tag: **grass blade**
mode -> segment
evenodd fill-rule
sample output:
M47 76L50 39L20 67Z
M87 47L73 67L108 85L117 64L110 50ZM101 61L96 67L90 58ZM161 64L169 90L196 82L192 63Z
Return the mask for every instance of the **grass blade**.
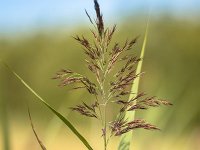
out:
M42 142L39 138L35 130L32 119L29 108L28 106L28 113L30 121L31 126L35 136L39 144L42 149L43 150L47 150L43 143Z
M53 108L38 94L23 80L20 76L9 67L6 63L1 60L0 61L15 77L29 90L29 91L37 97L40 102L41 102L55 114L59 119L63 121L64 124L68 126L71 131L76 135L89 150L93 150L89 143L87 141L77 130L71 123L71 122L66 119L63 115L58 112Z
M119 142L118 150L128 150L130 149L130 145L132 138L133 133L131 132L130 132L123 134L121 137L120 144ZM138 79L137 77L132 85L131 89L131 93L135 93L134 94L130 94L129 99L129 100L133 98L137 95L139 86L140 78L139 76ZM148 31L149 22L149 18L148 17L144 39L141 51L140 58L142 58L143 59L144 57L145 50L147 41ZM125 117L126 119L127 117L127 121L131 121L134 120L135 116L135 111L128 111L130 112L126 112ZM136 70L136 74L139 74L140 73L142 68L143 61L144 60L141 61L139 62Z

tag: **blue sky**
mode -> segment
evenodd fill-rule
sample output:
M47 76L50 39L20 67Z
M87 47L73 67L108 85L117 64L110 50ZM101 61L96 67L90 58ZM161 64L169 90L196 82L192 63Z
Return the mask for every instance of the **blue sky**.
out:
M83 13L85 8L93 15L94 13L92 0L0 0L0 31L11 31L27 29L31 29L32 27L51 26L62 24L70 24L72 25L78 21L85 20L85 14ZM99 0L99 4L100 3L105 16L110 19L116 19L116 17L120 18L120 16L125 15L132 15L135 13L147 11L149 7L152 7L153 13L158 14L162 14L162 12L167 12L174 16L181 17L191 17L195 15L200 15L200 0Z

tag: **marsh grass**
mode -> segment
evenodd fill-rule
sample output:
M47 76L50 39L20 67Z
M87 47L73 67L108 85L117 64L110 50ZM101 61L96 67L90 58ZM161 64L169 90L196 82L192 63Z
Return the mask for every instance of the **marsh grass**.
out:
M91 43L85 36L75 36L74 39L79 42L82 46L86 55L86 64L88 68L95 77L95 81L92 80L84 75L75 72L70 69L61 69L53 79L61 80L59 86L63 87L72 84L76 85L73 89L75 90L86 89L89 94L94 97L93 103L84 102L70 109L77 112L83 116L92 118L98 120L102 126L101 130L104 143L104 149L107 150L109 142L114 136L118 137L123 136L119 148L121 150L128 150L132 136L131 132L136 129L141 128L148 130L159 130L159 128L149 123L143 119L135 119L134 116L136 110L145 110L151 107L157 107L163 105L167 106L172 105L170 102L154 97L147 97L145 93L141 92L138 92L139 81L140 77L143 73L141 71L142 63L147 37L148 28L147 27L140 58L132 54L132 50L137 41L137 37L130 40L126 40L122 46L117 41L112 46L112 38L116 30L116 25L110 28L105 28L103 18L98 1L94 0L94 6L96 14L96 20L93 21L87 11L85 11L91 23L95 28L90 30L94 40ZM21 82L24 86L36 96L40 102L53 112L58 118L64 122L69 128L83 143L89 150L93 149L88 142L67 119L52 107L38 94L16 73L5 63L3 63L5 67L11 71ZM120 108L117 113L115 120L108 120L107 116L108 112L108 104L114 106L118 105ZM33 131L42 149L46 149L38 137L33 125L29 111L29 115ZM116 69L117 64L123 64L121 67ZM109 80L108 76L112 76L112 80ZM126 99L128 95L130 99ZM114 71L117 69L117 72Z
M81 45L86 56L85 62L87 67L92 73L95 78L95 81L82 74L75 72L70 69L62 69L52 78L60 81L59 86L64 87L72 84L75 85L74 90L86 89L90 95L94 97L94 100L92 104L85 102L70 108L83 116L92 118L98 120L101 125L102 123L102 136L104 143L104 149L107 149L109 141L114 136L122 136L122 139L118 149L128 150L132 137L131 131L140 128L151 130L159 130L159 128L147 122L143 119L135 119L134 116L136 110L145 110L151 107L157 107L163 105L167 106L172 105L170 102L154 97L147 97L145 93L138 91L139 82L140 76L144 73L141 72L142 64L142 59L143 57L147 39L148 23L147 26L144 40L141 53L141 57L134 56L131 51L137 41L137 37L130 40L126 40L122 46L116 40L114 45L112 45L112 39L116 30L116 24L111 28L107 28L105 27L103 18L98 1L94 0L94 6L96 13L96 19L93 21L87 11L85 10L91 24L93 25L94 29L90 29L93 39L91 43L85 36L75 36L74 39ZM107 115L108 109L108 105L115 105L117 104L120 108L115 120L108 120ZM123 64L120 68L117 64ZM109 76L113 76L111 80L109 80ZM128 101L127 99L127 95L130 95ZM119 68L116 69L117 65ZM131 84L133 84L131 89Z

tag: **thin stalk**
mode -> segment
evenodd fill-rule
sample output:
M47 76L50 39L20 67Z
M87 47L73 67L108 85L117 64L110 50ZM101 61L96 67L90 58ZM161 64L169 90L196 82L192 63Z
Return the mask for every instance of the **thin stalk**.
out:
M100 48L102 52L101 60L102 70L102 78L100 82L99 81L100 91L101 89L102 103L105 104L101 106L103 106L104 116L104 118L101 118L105 120L102 120L103 124L103 134L104 146L104 150L107 150L107 143L108 145L107 138L107 118L106 109L107 105L106 104L108 97L106 96L105 87L105 82L107 74L107 67L106 69L104 64L105 58L105 46L103 45L104 43L103 39L101 36L102 40L101 38Z
M106 150L107 148L107 122L106 109L106 105L102 105L104 106L104 149ZM103 84L103 102L105 103L106 102L106 98L104 88L104 81Z
M107 122L106 119L107 121L106 117L107 119L106 112L106 104L104 107L104 115L105 113L104 120L105 118L104 122L105 120L104 125L104 131L105 129L104 133L105 131L104 140L104 149L106 150L107 148L107 124L106 126Z
M103 126L103 118L102 114L101 109L102 108L98 107L100 118L100 120ZM96 94L95 97L98 103L99 103L99 100Z
M104 149L106 150L107 148L107 136L106 131L107 133L107 128L106 113L106 105L102 105L104 110L104 116L103 120L104 118L103 123L103 133L104 145ZM104 88L105 89L104 85L105 77L103 74L103 77L101 85L100 83L102 98L102 102L105 103L106 101L106 96ZM103 73L104 75L104 71L103 69Z

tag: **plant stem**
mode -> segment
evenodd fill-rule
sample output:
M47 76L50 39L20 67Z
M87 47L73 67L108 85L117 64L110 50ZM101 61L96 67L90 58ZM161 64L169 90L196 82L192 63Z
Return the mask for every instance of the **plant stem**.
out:
M101 109L102 108L98 107L100 117L100 121L101 121L103 127L103 118L102 114ZM99 103L99 100L96 94L95 97L98 103Z
M106 134L107 130L107 126L106 113L106 105L103 105L104 111L104 116L103 120L104 118L103 123L103 131L104 145L104 150L108 149L107 148L107 132ZM102 82L100 86L101 88L102 97L102 101L104 104L107 100L106 99L105 89L104 85L105 77L103 74L103 77ZM104 75L104 70L103 73Z
M107 148L107 127L106 123L107 125L106 116L106 104L104 107L104 133L105 131L104 140L104 149L106 150Z
M101 44L99 45L102 53L101 61L99 62L101 62L102 70L102 78L100 82L99 82L101 93L102 99L102 103L106 105L102 105L103 107L104 115L104 119L102 116L103 121L102 119L103 125L103 134L104 146L104 150L107 150L107 122L106 107L107 105L106 104L108 97L106 97L105 87L104 83L105 85L105 83L107 72L105 68L105 63L104 65L105 57L105 52L104 48L105 48L103 45L104 42L102 38L101 41L102 42L98 44Z

